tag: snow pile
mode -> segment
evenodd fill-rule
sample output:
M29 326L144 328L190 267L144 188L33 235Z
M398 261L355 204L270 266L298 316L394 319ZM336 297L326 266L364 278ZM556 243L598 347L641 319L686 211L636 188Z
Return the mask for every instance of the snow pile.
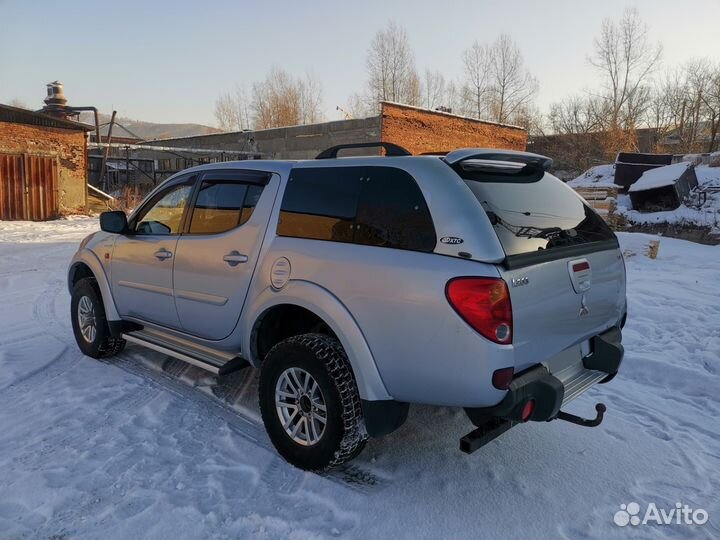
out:
M573 188L584 187L601 187L606 186L611 187L615 187L614 180L615 169L613 164L606 164L593 167L581 175L566 183Z
M627 265L629 320L623 334L626 356L619 376L608 385L597 386L573 402L567 411L591 417L596 401L609 407L603 424L593 430L558 421L517 426L470 457L458 451L458 438L473 429L462 410L413 406L407 424L389 437L370 441L360 458L332 473L320 475L295 470L276 455L258 419L255 372L247 369L219 380L193 367L136 346L103 363L80 355L72 336L64 272L82 236L97 229L97 219L42 223L0 223L0 439L0 538L204 539L251 538L263 539L368 538L394 539L499 538L717 538L720 534L720 340L717 271L720 266L720 248L663 238L656 261L642 255L653 235L620 234ZM703 526L680 525L617 527L612 520L620 505L632 502L672 510L677 502L706 510L711 520Z
M688 162L681 162L675 164L659 167L645 171L637 181L631 185L628 191L631 192L645 191L673 185L681 175L685 173L692 163Z

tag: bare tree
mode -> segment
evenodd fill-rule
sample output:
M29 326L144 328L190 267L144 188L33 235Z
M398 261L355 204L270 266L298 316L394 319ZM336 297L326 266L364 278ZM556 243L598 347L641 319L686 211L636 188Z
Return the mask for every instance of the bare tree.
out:
M368 85L368 93L374 104L376 110L378 101L391 101L403 103L417 104L420 98L419 79L415 67L414 59L405 30L391 20L384 30L378 31L372 41L367 55Z
M372 114L374 110L374 106L371 105L371 99L366 95L356 92L348 98L347 106L341 111L351 118L361 118L366 117Z
M709 140L707 150L708 152L712 152L718 149L720 125L720 63L716 63L713 70L713 74L706 93L703 98L705 104L708 110L708 117L710 124Z
M525 67L520 50L508 35L502 33L489 50L490 86L490 109L491 119L502 123L510 121L516 113L529 105L538 91L538 81Z
M462 86L452 81L446 82L444 96L442 106L451 110L450 111L456 114L464 114L463 105Z
M720 124L720 63L714 63L707 59L689 61L686 67L688 93L692 101L691 118L693 125L690 142L691 146L687 151L695 151L693 144L701 139L708 138L708 145L705 150L712 153Z
M322 102L323 96L322 85L313 73L307 72L305 78L297 81L300 97L300 123L305 124L315 123L321 121L323 117L322 112Z
M433 71L429 69L426 69L423 84L423 98L422 105L429 109L433 109L439 106L447 106L445 102L445 79L441 72L437 70Z
M29 109L29 108L26 103L21 100L18 98L14 98L7 104L13 107L24 109Z
M600 34L594 41L595 51L589 62L602 74L604 87L603 99L606 103L608 117L603 119L605 129L609 131L632 129L637 123L639 114L647 103L650 94L642 89L644 84L659 62L662 52L661 46L652 45L649 40L647 28L642 22L636 9L627 9L620 21L604 19Z
M322 94L322 87L315 77L310 74L306 75L305 79L296 79L285 71L279 68L273 68L263 82L258 82L253 85L253 95L251 107L254 113L255 128L260 129L294 125L315 122L321 120Z
M565 135L579 135L591 133L597 131L599 126L597 107L597 102L590 96L571 96L562 101L551 104L548 118L551 130L554 134Z
M490 51L487 45L482 45L475 40L472 46L463 53L463 61L465 77L465 82L462 92L466 104L465 112L476 118L485 118L488 108L488 97L490 90L490 70L491 66Z
M245 92L241 86L237 86L233 92L226 92L216 99L214 113L217 124L220 129L224 131L238 131L251 128L248 103Z

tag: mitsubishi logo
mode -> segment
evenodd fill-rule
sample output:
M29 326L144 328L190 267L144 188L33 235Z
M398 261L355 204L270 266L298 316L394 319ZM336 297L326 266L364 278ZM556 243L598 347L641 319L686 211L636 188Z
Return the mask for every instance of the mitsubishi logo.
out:
M581 297L581 304L579 312L578 317L582 317L588 315L590 312L589 308L586 303L586 297L584 293Z

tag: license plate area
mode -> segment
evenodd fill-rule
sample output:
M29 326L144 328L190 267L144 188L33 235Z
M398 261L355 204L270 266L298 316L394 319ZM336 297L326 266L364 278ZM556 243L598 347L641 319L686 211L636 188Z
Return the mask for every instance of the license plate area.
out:
M582 342L568 348L542 363L548 370L552 374L556 376L564 372L567 373L569 368L572 372L578 369L583 369L582 359L591 353L591 345L589 339Z

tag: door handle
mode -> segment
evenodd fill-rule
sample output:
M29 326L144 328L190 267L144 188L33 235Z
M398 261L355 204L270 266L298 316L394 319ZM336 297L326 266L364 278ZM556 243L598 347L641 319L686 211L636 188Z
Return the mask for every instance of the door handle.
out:
M158 260L164 260L172 257L172 253L164 248L161 248L161 249L155 252L154 255Z
M230 266L234 267L241 263L244 263L248 261L248 257L246 255L240 254L236 249L227 254L223 257L223 261L227 262Z

